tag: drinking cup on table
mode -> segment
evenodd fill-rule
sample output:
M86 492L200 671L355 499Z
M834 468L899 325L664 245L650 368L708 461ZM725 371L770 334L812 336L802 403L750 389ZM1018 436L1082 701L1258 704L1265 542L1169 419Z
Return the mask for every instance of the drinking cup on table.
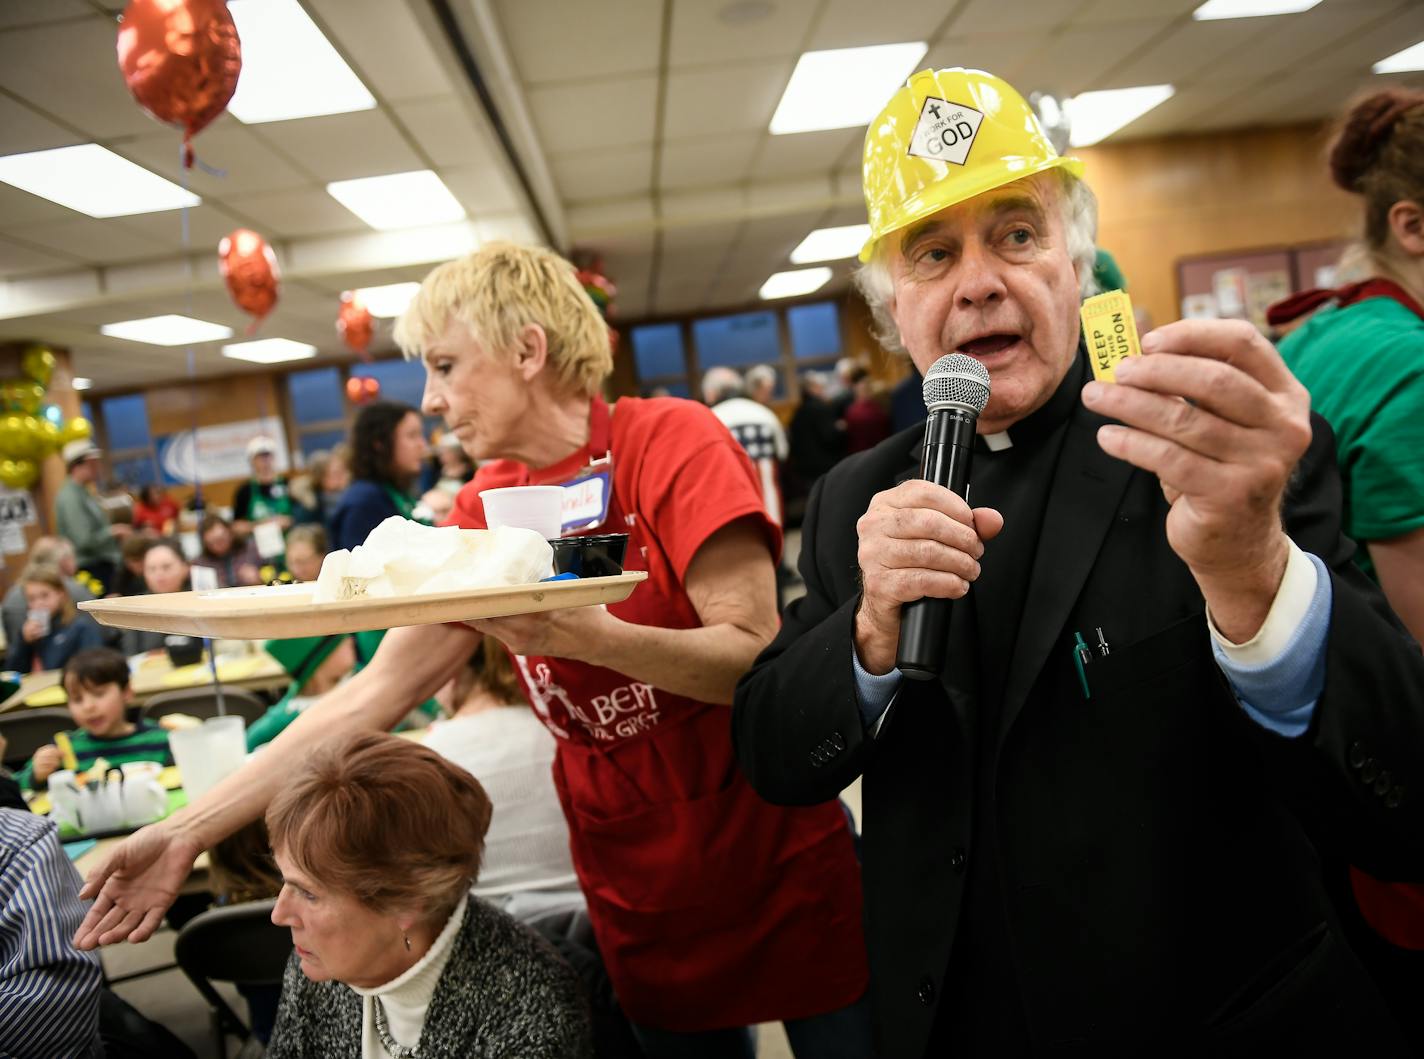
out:
M557 539L562 533L562 509L564 490L558 486L525 486L482 490L479 495L483 503L487 524L490 529L509 527L531 529L546 539Z
M88 784L78 792L77 812L80 829L87 834L121 829L124 825L124 811L122 797L122 785L117 782L97 781Z
M240 716L208 718L202 725L169 732L169 743L189 801L195 800L241 766L246 758L245 724Z
M47 782L52 814L58 822L79 828L78 811L79 790L74 770L65 769L51 773Z
M148 761L129 762L121 766L123 775L122 798L124 822L127 826L141 826L159 819L165 815L168 807L168 796L159 779L162 769L160 763Z

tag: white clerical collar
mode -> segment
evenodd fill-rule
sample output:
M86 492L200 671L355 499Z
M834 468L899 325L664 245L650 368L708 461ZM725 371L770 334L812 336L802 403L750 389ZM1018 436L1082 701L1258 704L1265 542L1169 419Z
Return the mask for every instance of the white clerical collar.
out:
M1010 449L1014 445L1007 430L995 433L985 434L982 437L988 449L995 452Z

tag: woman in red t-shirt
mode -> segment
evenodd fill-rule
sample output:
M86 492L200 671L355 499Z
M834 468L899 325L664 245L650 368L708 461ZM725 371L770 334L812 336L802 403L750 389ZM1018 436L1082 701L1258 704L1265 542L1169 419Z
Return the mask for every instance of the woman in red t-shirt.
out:
M141 488L133 510L133 523L136 529L150 529L159 536L169 535L173 532L179 513L178 505L158 485L148 484Z
M86 893L99 895L78 937L83 945L147 936L199 851L256 817L312 743L355 729L392 726L463 667L483 633L509 647L526 696L559 745L552 775L570 828L571 850L602 957L619 999L649 1056L752 1056L751 1023L782 1020L800 1059L870 1055L859 869L846 820L837 802L802 808L773 807L756 796L734 762L729 709L736 683L777 630L774 571L781 535L764 510L755 469L725 427L704 407L681 399L623 399L610 406L598 394L613 365L607 328L566 262L550 251L493 244L433 271L397 326L397 341L428 369L423 411L441 415L472 458L487 462L458 498L452 521L467 528L485 525L479 491L496 485L585 483L581 493L602 498L580 525L591 532L627 532L626 569L647 571L648 579L623 603L453 625L391 630L370 665L333 695L312 706L267 749L189 809L135 835L91 877Z

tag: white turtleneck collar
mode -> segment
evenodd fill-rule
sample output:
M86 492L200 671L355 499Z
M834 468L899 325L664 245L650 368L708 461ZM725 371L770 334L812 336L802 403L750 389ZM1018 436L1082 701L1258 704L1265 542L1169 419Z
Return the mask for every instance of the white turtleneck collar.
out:
M431 998L452 952L454 940L462 925L470 898L467 893L460 901L427 953L415 964L399 976L386 984L370 989L349 986L362 1000L362 1059L390 1059L374 1026L374 999L379 998L385 1014L387 1029L394 1041L406 1047L414 1047L418 1045Z

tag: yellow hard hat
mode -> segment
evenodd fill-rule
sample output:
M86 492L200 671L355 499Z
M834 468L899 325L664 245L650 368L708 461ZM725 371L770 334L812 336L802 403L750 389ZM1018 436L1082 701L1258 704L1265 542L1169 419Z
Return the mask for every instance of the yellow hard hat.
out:
M986 72L959 67L936 71L924 70L914 75L893 97L867 129L863 160L863 184L871 233L858 258L868 261L878 240L942 209L1033 174L1059 166L1080 177L1084 168L1079 158L1057 155L1026 100L1010 84Z

